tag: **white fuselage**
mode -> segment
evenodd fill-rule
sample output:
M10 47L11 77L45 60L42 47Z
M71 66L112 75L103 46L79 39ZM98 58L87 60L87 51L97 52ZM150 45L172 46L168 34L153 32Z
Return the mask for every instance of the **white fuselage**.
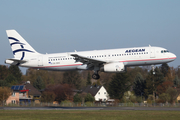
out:
M166 49L159 47L153 47L149 46L149 47L126 48L120 49L99 50L90 51L74 52L67 53L47 54L41 54L37 56L30 56L24 60L29 61L23 64L19 65L23 67L28 67L40 69L53 70L61 71L70 70L85 70L89 69L86 64L84 64L81 62L77 62L71 54L76 54L90 58L96 60L102 60L108 62L106 63L121 62L123 63L125 67L131 66L135 66L152 65L165 63L170 62L176 59L176 55L167 51Z

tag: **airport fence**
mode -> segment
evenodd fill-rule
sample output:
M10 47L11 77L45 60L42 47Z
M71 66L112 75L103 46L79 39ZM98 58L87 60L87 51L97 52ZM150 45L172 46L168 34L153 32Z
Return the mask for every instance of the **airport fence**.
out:
M83 104L79 103L68 102L56 103L57 104L49 103L43 103L45 102L38 103L32 102L30 103L25 103L17 104L13 104L3 105L5 106L9 106L24 107L180 107L180 103L172 103L174 104L168 103L113 103L109 104L105 103L95 103L87 102Z

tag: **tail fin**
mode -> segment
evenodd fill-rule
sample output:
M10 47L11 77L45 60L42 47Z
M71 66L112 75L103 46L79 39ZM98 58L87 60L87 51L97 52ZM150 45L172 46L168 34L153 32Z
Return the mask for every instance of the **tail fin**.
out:
M34 50L23 38L21 35L20 36L16 30L6 30L7 35L10 43L10 47L11 46L14 57L15 58L21 60L22 60L26 57L34 55L39 55L39 53Z

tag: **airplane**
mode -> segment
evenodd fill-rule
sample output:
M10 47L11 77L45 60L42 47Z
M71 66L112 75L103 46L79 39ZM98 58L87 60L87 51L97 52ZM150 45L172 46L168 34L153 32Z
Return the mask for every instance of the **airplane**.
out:
M166 49L161 47L155 47L151 46L141 47L128 48L116 49L98 50L88 51L78 51L63 53L47 54L43 54L39 53L29 45L21 35L15 30L6 30L6 31L14 57L14 58L4 60L6 64L17 65L22 67L26 67L30 68L48 70L56 71L79 70L92 70L95 72L92 76L93 79L99 79L100 77L98 73L99 71L104 72L111 72L115 73L120 72L125 72L127 67L136 66L143 66L161 64L170 62L175 60L176 59L176 55L170 52Z

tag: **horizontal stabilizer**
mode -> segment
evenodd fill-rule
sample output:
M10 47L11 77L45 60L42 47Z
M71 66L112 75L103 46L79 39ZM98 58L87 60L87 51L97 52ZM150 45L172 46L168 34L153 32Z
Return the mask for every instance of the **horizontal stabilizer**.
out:
M28 62L25 60L21 60L13 58L9 59L6 59L5 62L6 64L17 65L22 64Z

